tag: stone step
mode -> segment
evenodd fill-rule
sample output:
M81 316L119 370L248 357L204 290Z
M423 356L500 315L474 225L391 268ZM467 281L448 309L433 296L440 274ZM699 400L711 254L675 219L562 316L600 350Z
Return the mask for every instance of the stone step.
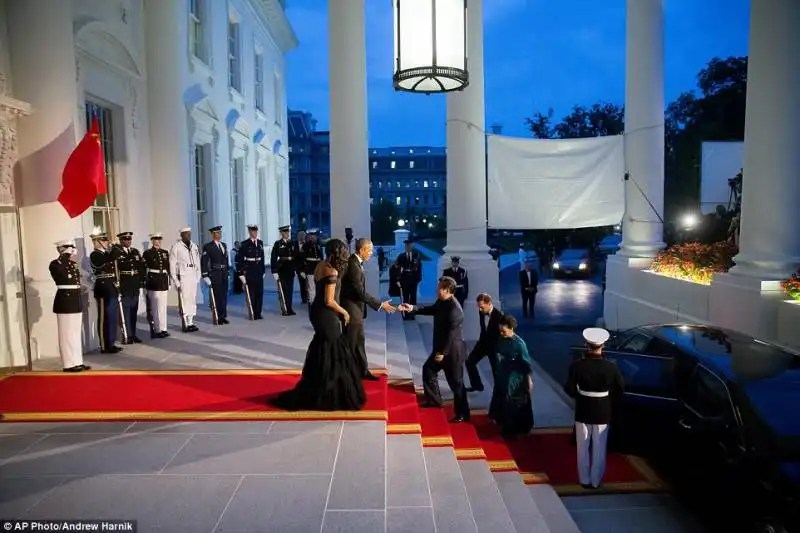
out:
M528 485L528 489L536 506L540 511L549 528L551 533L581 533L572 516L562 500L550 485L542 484L536 484L532 485Z
M518 472L495 472L493 475L507 510L516 529L517 533L556 533L556 530L552 530L549 526L546 519L535 502L531 493L523 482Z
M518 532L508 510L499 487L485 460L461 460L459 465L470 503L473 516L479 533L514 533Z
M423 451L427 470L436 533L479 533L469 496L454 449L450 447L424 447Z

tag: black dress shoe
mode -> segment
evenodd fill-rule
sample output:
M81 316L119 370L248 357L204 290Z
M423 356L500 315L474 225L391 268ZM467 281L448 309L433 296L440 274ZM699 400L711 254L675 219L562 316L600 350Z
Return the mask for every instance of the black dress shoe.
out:
M443 406L430 402L426 401L419 405L420 408L440 408Z
M461 423L468 422L470 418L462 415L458 415L448 421L451 423Z
M71 373L75 373L83 371L83 366L81 365L71 367L63 369L63 372Z
M170 336L170 333L166 331L163 331L158 334L159 339L160 338L165 338Z
M379 381L380 379L379 377L375 375L368 371L363 375L363 380L374 381Z
M594 487L590 484L586 484L580 483L581 487L586 490L592 490Z
M117 346L112 346L110 347L105 349L101 349L101 353L111 354L115 354L120 352L123 349Z
M288 316L295 316L296 314L296 312L292 310L289 310L287 313Z
M256 320L260 320L264 318L260 315L258 315L253 318Z
M83 371L91 370L91 366L87 365L83 364L85 365L81 365Z
M187 331L190 332L194 332L199 331L199 329L195 324L188 326Z

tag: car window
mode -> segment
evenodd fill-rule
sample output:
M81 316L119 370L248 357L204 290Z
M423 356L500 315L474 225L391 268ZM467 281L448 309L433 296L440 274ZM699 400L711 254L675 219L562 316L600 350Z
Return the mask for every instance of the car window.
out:
M641 333L636 333L624 341L618 348L620 350L636 353L645 353L647 348L650 343L651 339L650 337Z
M652 339L647 348L647 353L650 355L655 355L667 357L675 357L677 354L677 350L675 346L657 337Z
M683 402L702 417L713 418L721 417L730 420L734 420L731 401L727 387L719 378L701 366L697 366L684 393Z

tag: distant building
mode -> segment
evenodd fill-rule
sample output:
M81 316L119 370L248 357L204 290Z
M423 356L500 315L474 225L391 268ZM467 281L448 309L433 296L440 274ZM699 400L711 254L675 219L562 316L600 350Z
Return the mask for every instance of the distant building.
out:
M412 216L416 218L415 222L428 224L427 217L443 220L445 215L446 193L446 152L443 147L417 147L373 148L369 150L370 182L370 201L372 205L389 203L395 206L399 216ZM315 227L326 235L331 235L330 218L330 174L329 131L316 131L316 121L309 112L289 110L288 119L291 224L294 230Z

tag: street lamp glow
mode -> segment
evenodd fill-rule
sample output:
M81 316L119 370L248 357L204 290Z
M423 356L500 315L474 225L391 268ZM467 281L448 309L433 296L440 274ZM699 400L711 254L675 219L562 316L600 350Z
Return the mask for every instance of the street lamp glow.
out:
M401 228L405 226L405 220L401 219L399 219L397 223L400 228L401 226Z
M394 28L394 62L393 83L395 90L428 94L463 90L468 84L466 42L467 0L402 0L402 10L400 0L393 0Z
M697 225L698 221L697 217L692 214L688 214L683 217L682 223L684 227L688 229L692 228Z

